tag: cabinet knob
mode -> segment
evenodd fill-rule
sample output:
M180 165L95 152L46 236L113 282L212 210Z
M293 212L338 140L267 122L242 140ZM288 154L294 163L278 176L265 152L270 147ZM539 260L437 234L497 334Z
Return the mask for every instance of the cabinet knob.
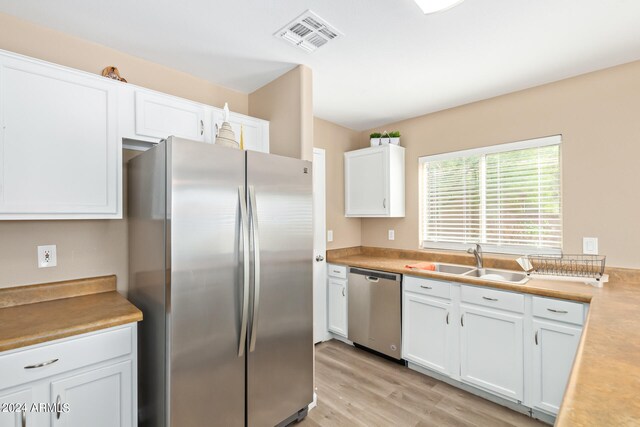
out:
M324 261L324 257L321 255L317 255L319 256L316 256L315 260L318 262L320 262Z

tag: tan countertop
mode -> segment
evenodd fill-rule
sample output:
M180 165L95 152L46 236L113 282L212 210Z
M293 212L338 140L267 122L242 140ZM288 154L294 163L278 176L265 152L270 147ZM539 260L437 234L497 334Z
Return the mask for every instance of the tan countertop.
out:
M142 320L142 312L116 291L116 276L103 277L12 288L0 289L0 351L4 351L98 330Z
M563 402L556 422L557 426L640 426L640 321L640 277L638 272L633 270L621 270L609 271L611 281L600 288L574 282L531 280L522 285L494 282L475 278L404 268L408 264L426 260L464 264L468 264L473 260L463 255L450 256L441 254L425 255L416 251L370 250L365 254L352 249L331 251L327 255L327 261L331 263L411 275L443 279L473 285L485 286L526 293L590 303L590 309ZM503 268L513 260L488 260L492 267ZM409 259L402 256L414 256Z

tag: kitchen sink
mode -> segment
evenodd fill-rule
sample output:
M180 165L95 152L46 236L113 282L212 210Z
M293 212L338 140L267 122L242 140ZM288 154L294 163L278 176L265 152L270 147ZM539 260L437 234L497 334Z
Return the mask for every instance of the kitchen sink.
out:
M451 274L462 275L466 273L470 272L476 268L472 267L459 265L446 264L434 263L436 268L435 271L438 272Z
M523 273L514 272L510 271L494 269L484 268L479 269L474 269L462 275L473 277L489 280L504 282L515 284L524 284L528 279L527 275Z

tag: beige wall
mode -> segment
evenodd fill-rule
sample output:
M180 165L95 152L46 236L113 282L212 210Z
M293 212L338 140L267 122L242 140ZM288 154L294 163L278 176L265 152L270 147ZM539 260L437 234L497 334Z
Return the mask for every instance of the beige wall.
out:
M50 29L4 14L0 13L0 49L6 50L89 72L99 74L105 66L117 66L121 74L130 83L221 108L227 101L232 111L248 114L248 95L209 82L180 71L123 53L116 50Z
M312 95L312 73L308 67L300 65L273 81L249 95L249 115L270 121L270 152L279 155L309 160L313 159L313 118Z
M563 248L566 253L582 253L582 236L598 236L600 253L608 255L607 265L640 268L640 257L636 251L640 240L640 192L640 61L530 89L380 127L389 130L401 130L401 144L406 147L406 219L364 219L362 226L362 245L418 249L418 156L485 146L556 134L563 134L562 156L563 190ZM387 229L395 229L395 241L387 240Z
M314 124L314 147L325 149L326 177L326 216L327 230L333 230L335 240L327 243L327 250L361 245L361 218L345 218L344 213L344 152L358 149L362 138L360 133L315 117Z

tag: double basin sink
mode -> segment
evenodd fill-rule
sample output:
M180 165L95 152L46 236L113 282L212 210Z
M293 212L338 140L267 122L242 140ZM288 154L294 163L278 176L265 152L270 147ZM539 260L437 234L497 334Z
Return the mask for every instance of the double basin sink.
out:
M445 274L461 276L473 277L491 281L504 282L512 284L523 284L527 282L528 278L526 274L512 271L486 268L479 268L467 266L450 264L434 263L435 267L435 272L445 273Z

